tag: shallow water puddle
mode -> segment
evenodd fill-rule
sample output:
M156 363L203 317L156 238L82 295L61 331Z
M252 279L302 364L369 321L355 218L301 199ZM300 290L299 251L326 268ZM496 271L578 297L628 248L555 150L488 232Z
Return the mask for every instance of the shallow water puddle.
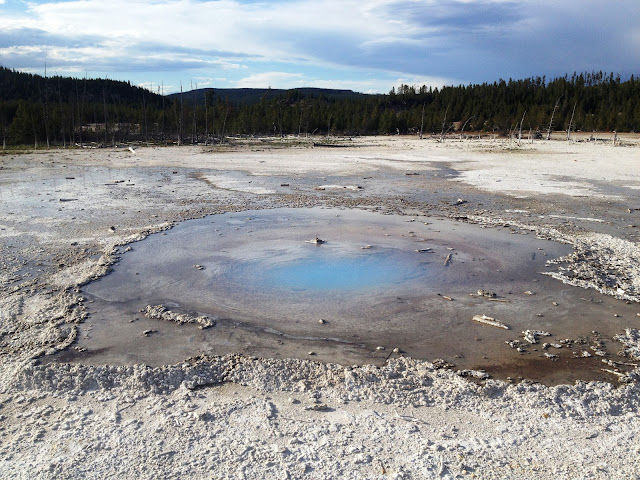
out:
M543 379L589 378L602 373L596 360L574 362L568 350L561 361L551 362L535 344L525 358L504 343L519 338L521 330L533 329L551 332L548 342L588 335L593 330L621 332L625 314L614 320L613 311L626 313L618 301L564 284L539 273L550 269L545 261L571 252L570 246L542 240L527 232L513 233L509 227L488 228L429 217L394 216L359 210L285 208L218 215L185 222L168 231L132 245L110 274L86 286L83 291L91 301L91 319L82 327L78 346L84 353L64 352L58 359L96 363L145 363L155 365L176 362L197 354L223 354L237 352L265 357L308 357L311 351L321 360L343 363L383 362L395 347L413 356L428 359L443 358L461 368L485 368L506 375ZM159 303L178 313L206 315L217 321L214 327L206 329L146 318L139 310ZM509 331L472 322L472 316L480 314L495 317L509 326ZM495 299L475 295L479 288L496 293Z

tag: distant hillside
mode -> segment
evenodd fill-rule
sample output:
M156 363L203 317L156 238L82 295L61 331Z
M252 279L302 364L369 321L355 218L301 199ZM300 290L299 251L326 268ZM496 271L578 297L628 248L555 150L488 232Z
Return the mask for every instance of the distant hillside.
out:
M46 97L48 101L59 102L112 103L131 105L145 102L160 106L163 97L140 87L134 86L129 82L105 79L77 78L54 76L46 78L40 75L20 72L0 66L0 101L15 101L19 100L32 101L40 101Z
M370 97L369 95L348 90L329 89L317 88L300 88L287 90L283 89L259 88L203 88L182 93L183 103L193 106L194 100L198 106L204 106L205 94L213 94L213 101L221 100L228 101L234 105L253 105L258 103L262 100L272 100L284 96L290 101L295 101L304 97L321 98L332 100L359 99ZM180 98L181 93L174 93L166 96L171 100Z
M95 78L78 78L55 76L44 77L40 75L21 72L0 66L0 101L15 101L19 100L40 101L46 97L51 101L98 103L112 103L130 105L146 102L154 106L161 106L162 96L124 81ZM252 105L264 100L272 100L285 96L288 101L295 101L303 97L320 98L330 100L359 99L365 98L369 95L346 90L315 88L301 88L288 90L265 88L205 88L166 95L165 98L171 101L180 99L181 94L184 105L192 106L195 101L198 106L204 106L205 95L209 94L213 101L227 101L234 105Z

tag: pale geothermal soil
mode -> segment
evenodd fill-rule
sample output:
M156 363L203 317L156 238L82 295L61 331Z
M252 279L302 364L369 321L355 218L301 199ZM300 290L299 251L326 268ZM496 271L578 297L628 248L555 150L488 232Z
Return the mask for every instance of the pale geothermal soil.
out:
M340 139L340 147L313 147L312 139L243 140L227 146L152 147L58 150L0 156L0 478L246 478L255 479L308 478L572 478L640 478L640 374L636 366L640 358L640 251L638 245L640 218L640 149L637 138L621 138L622 145L612 146L611 135L601 135L601 141L510 142L502 140L419 139L402 137ZM599 327L584 338L562 332L571 342L556 346L525 345L519 328L509 332L528 353L521 355L501 342L509 380L497 364L487 365L487 374L450 365L470 360L453 356L409 358L403 345L386 345L384 352L365 342L361 350L340 354L340 344L326 340L308 347L300 338L282 343L281 359L232 345L229 350L185 351L182 360L163 366L161 353L148 365L127 363L127 355L92 348L92 332L102 328L83 289L115 267L127 248L151 234L162 235L184 220L229 212L313 206L367 210L431 222L443 218L498 229L550 239L572 247L567 257L553 260L541 281L584 292L584 308L565 312L565 316L600 315ZM172 328L182 328L187 338L206 325L214 332L229 327L180 312L140 319L132 345L158 341ZM463 319L488 338L504 331ZM553 316L545 313L543 326L555 335ZM254 329L252 341L272 342ZM590 368L582 367L580 356L587 352ZM454 315L458 299L442 311ZM519 318L499 318L518 327ZM155 326L145 336L143 321Z

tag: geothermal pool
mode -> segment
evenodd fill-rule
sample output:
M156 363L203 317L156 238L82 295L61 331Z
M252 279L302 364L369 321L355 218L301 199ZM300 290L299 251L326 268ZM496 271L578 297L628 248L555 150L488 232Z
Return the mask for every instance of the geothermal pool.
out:
M140 362L155 365L178 362L192 355L238 353L263 357L309 357L346 364L384 361L397 348L404 354L431 360L441 358L461 368L483 368L499 376L565 379L598 377L600 365L593 359L575 359L571 352L558 350L556 362L544 357L542 347L533 345L523 356L504 343L519 338L522 330L533 329L551 332L547 342L589 336L594 329L618 333L613 311L621 312L626 307L612 298L566 285L540 273L553 269L546 261L572 252L570 246L536 238L532 232L516 230L508 225L492 228L425 216L385 215L376 211L317 208L285 208L216 215L184 222L171 229L122 249L121 259L110 274L84 287L92 316L82 328L77 351L59 354L60 360L123 364ZM208 316L217 323L209 329L146 318L140 310L159 303L177 313ZM492 316L510 327L506 330L472 322L473 315ZM477 296L478 289L495 293L495 297Z

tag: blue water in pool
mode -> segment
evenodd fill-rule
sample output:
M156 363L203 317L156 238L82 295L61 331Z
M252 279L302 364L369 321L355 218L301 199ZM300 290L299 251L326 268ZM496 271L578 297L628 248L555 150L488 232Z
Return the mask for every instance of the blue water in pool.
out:
M266 266L256 277L263 287L280 289L297 290L349 290L362 289L402 283L417 277L424 272L425 266L415 263L411 264L401 259L399 255L384 253L371 253L356 255L334 255L324 252L316 255L295 260Z

